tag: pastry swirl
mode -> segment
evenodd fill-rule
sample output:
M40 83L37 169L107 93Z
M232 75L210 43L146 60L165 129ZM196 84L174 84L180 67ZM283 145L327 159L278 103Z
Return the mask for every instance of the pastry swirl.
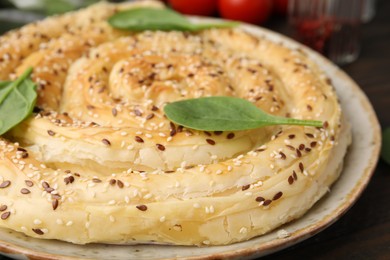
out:
M240 29L212 29L196 33L174 32L152 32L130 33L111 28L105 20L117 11L143 5L161 8L159 3L150 1L121 4L101 3L80 11L50 18L8 33L0 39L0 80L13 79L31 65L34 69L31 79L38 84L38 111L8 133L0 142L0 200L2 212L0 226L16 230L33 237L63 240L80 244L95 242L112 243L161 243L185 245L221 245L246 240L265 233L302 215L329 190L329 186L338 178L350 137L348 125L343 119L337 97L328 79L302 51L290 49L267 39L256 37ZM248 100L271 114L296 118L322 120L325 125L321 128L294 126L267 127L248 131L226 132L201 132L172 124L164 115L163 108L167 102L205 96L237 96Z

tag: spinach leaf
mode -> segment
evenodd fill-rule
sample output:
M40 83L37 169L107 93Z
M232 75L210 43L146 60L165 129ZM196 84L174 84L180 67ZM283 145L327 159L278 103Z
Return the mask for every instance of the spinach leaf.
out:
M390 164L390 128L386 128L383 132L382 147L381 156L383 160Z
M300 125L322 127L322 121L305 120L301 120L281 117L268 114L261 110L253 104L246 100L240 98L223 96L215 96L213 97L207 97L185 100L169 103L164 107L164 111L167 117L173 122L186 127L198 130L211 131L227 131L246 130L258 128L265 126L276 125Z
M184 16L170 9L142 8L136 8L128 10L122 11L115 14L108 19L109 24L113 27L119 29L123 29L133 31L156 30L168 31L172 30L185 31L197 31L212 28L220 28L233 27L239 24L235 22L213 23L207 24L196 24L192 23Z
M36 100L37 96L36 85L29 77L32 71L32 68L28 68L16 81L8 81L0 82L0 135L3 134L22 121L32 113Z

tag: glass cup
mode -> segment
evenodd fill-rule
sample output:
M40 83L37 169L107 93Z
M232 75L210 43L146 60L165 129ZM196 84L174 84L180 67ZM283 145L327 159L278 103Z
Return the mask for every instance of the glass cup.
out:
M293 28L296 39L315 50L323 54L336 63L340 65L352 62L358 57L360 51L359 34L359 30L361 22L363 4L365 0L289 0L289 23Z

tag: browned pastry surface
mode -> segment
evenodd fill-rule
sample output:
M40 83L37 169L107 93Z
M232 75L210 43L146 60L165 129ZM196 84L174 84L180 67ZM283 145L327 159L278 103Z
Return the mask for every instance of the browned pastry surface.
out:
M172 32L152 32L132 33L115 30L108 25L107 18L117 11L140 5L161 6L155 2L116 4L101 3L80 11L50 18L8 33L0 38L0 80L14 79L31 65L34 69L32 78L38 85L39 96L37 106L42 109L15 128L0 141L0 200L2 212L0 226L10 228L34 237L63 240L81 244L93 242L120 243L166 243L188 245L213 245L233 243L263 234L302 215L326 193L341 171L343 158L350 140L349 126L342 119L342 114L334 91L325 75L300 50L293 50L263 38L257 38L239 29L215 29L194 33ZM214 95L243 97L269 113L283 116L324 121L324 128L292 126L268 127L249 131L231 132L204 132L188 129L169 123L162 111L167 101Z

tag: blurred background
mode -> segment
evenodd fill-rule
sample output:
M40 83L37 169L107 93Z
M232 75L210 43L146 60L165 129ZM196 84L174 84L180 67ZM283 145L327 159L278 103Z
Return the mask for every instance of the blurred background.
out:
M290 31L283 32L298 40L326 56L339 65L347 64L356 60L360 52L360 29L361 23L371 21L375 14L376 0L345 0L341 1L335 0L160 0L179 13L192 15L218 17L250 23L267 27L274 20L284 20L289 26ZM48 15L59 14L81 8L97 2L100 0L0 0L0 31L3 32L29 22L40 19ZM111 2L120 2L120 0L111 0Z
M390 0L219 0L166 0L165 3L175 10L184 14L217 17L242 21L265 27L296 39L317 51L322 53L336 63L355 80L371 101L383 130L390 125L390 72ZM388 200L390 196L390 128L386 129L383 136L382 157L366 190L358 201L343 217L330 227L312 238L268 257L267 259L390 259L390 204ZM0 0L0 34L29 22L41 19L48 15L58 14L84 7L99 0Z

